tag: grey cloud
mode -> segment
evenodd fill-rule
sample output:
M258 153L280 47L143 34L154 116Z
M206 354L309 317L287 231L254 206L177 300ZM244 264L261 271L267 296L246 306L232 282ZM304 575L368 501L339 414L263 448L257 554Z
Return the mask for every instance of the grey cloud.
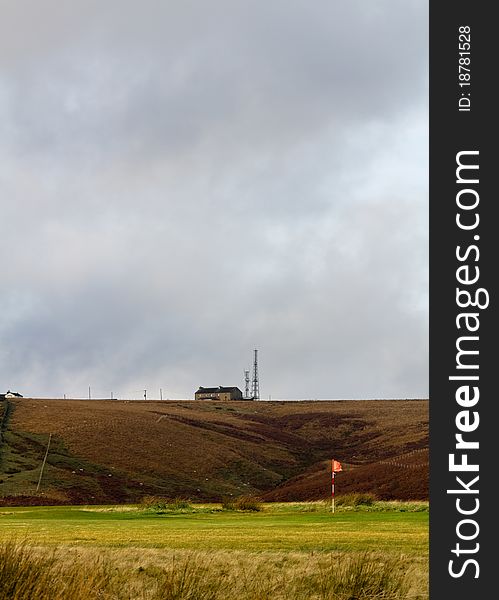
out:
M8 292L0 299L1 383L34 394L85 393L88 384L128 395L144 386L182 397L201 384L241 383L242 370L250 364L252 347L262 348L262 393L280 397L421 396L427 394L427 117L426 113L427 7L425 2L348 2L141 2L76 2L56 12L50 0L12 4L0 26L0 155L1 217L5 233L0 241L3 281Z

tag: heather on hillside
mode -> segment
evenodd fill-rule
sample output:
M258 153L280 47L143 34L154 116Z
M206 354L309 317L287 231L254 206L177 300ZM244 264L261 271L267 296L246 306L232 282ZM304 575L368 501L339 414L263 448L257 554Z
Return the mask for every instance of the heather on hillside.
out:
M214 501L241 496L257 496L267 500L298 500L321 499L329 493L329 460L334 457L341 460L345 470L336 478L340 493L371 492L381 499L426 499L428 492L428 400L397 400L293 402L127 401L49 400L23 398L12 401L12 410L5 428L0 457L0 496L15 504L21 495L21 504L46 503L92 504L140 501L144 496L187 497L196 501ZM52 437L38 494L34 495L50 433Z

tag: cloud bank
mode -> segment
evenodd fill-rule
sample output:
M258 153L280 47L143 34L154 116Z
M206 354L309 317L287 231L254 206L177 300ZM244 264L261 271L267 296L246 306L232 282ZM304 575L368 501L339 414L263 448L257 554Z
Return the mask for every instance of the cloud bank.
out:
M4 7L0 27L0 190L2 293L0 297L0 386L36 396L86 396L89 384L95 396L141 397L146 388L150 397L187 398L200 385L243 385L243 369L251 367L253 347L260 348L261 398L422 397L428 394L427 3L419 1L337 2L295 0L263 2L195 1L79 1L63 6L55 0L23 0Z

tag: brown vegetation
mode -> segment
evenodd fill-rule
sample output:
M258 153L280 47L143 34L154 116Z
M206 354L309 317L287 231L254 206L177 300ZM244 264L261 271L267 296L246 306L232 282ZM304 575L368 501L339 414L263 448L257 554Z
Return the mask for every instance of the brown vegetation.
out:
M342 462L345 470L336 477L341 492L371 492L380 498L423 499L427 497L428 461L428 400L396 400L293 402L109 401L24 399L12 400L13 410L6 427L0 457L0 494L11 498L15 495L33 496L49 434L52 440L38 499L50 498L52 502L95 503L139 501L143 496L188 497L193 501L220 500L224 497L257 496L276 500L313 499L327 496L329 487L328 459L334 457Z
M108 551L34 548L14 542L0 545L0 600L129 600L133 598L145 600L226 600L233 597L242 600L370 600L376 598L387 600L421 600L427 597L422 583L421 568L417 569L407 557L390 557L374 553L290 555L255 554L249 562L244 554L215 552L209 554L197 552L167 553L159 565L156 560L149 560L147 550L142 549L127 557L127 551L121 550L119 556Z
M414 500L428 499L429 489L429 475L428 448L420 448L405 454L387 457L371 463L358 465L350 464L343 464L344 470L336 475L335 482L336 494L369 493L380 499L387 500L393 499ZM303 473L289 480L279 487L264 494L263 498L267 501L310 500L317 500L329 497L331 476L328 461L320 461L312 466Z

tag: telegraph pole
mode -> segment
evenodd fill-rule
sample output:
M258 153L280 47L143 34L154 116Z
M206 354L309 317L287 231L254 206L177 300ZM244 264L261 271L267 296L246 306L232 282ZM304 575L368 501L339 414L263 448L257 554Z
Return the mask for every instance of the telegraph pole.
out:
M48 454L52 435L50 432L46 450L42 464L38 482L36 489L36 492L38 492L40 487L41 482L44 469Z

